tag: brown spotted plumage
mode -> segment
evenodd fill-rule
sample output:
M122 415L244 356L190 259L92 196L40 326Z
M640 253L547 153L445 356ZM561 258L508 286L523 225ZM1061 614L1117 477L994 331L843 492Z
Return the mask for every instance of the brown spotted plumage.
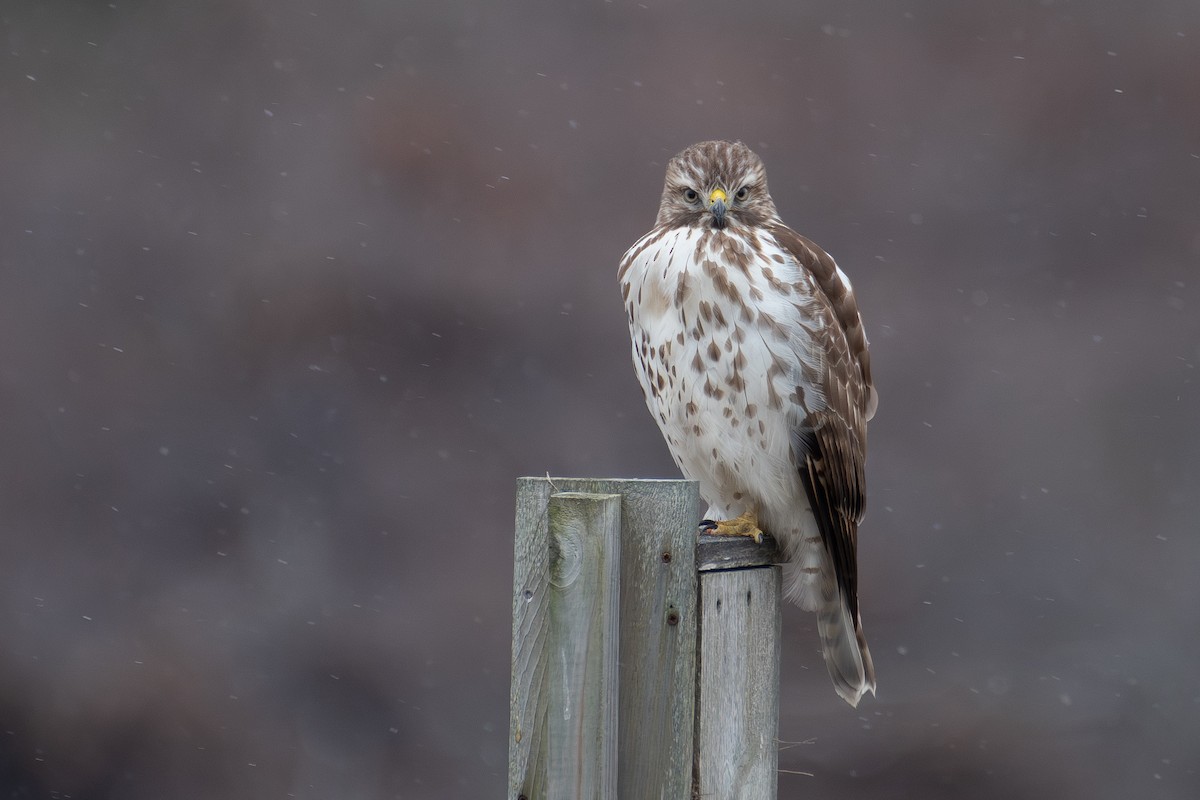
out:
M874 670L859 618L856 562L857 530L865 505L864 468L867 424L876 407L866 336L849 280L827 253L783 224L769 195L762 161L742 143L706 142L689 147L669 162L656 226L629 249L620 264L619 279L630 325L635 366L649 407L685 477L697 480L719 532L757 536L759 527L777 537L789 561L784 567L785 595L806 609L816 611L827 666L839 695L855 706L865 691L875 692Z

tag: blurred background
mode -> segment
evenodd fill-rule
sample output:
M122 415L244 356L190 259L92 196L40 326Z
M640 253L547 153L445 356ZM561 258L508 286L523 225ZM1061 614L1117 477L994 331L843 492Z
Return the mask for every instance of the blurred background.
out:
M855 281L882 403L871 428L868 516L859 537L863 617L879 674L879 694L852 711L832 692L810 614L786 612L780 797L898 798L1193 797L1200 795L1200 540L1195 499L1200 488L1200 6L1191 0L1064 2L566 2L251 0L89 3L7 0L0 11L0 509L0 793L12 798L477 798L501 796L506 783L513 509L516 476L674 477L677 473L636 385L615 274L621 253L654 222L666 159L704 138L742 138L764 158L781 216L833 254Z

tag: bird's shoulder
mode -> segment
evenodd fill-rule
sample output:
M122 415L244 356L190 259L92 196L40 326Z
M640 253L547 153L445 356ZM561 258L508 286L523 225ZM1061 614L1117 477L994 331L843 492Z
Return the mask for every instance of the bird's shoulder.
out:
M863 388L866 420L875 414L877 398L871 374L869 346L856 296L849 278L829 253L809 239L780 222L772 222L765 227L771 239L790 256L810 280L813 288L813 300L821 306L830 320L836 325L836 333L843 337L848 354L856 364Z

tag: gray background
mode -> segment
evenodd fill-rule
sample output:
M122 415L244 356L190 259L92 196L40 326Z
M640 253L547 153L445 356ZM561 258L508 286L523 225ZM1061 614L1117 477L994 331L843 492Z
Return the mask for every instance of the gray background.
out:
M740 137L763 156L783 219L833 253L853 279L864 312L882 404L871 428L868 517L860 536L863 616L879 673L879 696L849 710L828 685L809 614L786 612L781 768L781 797L897 798L1192 797L1200 796L1200 555L1195 507L1200 451L1196 364L1200 356L1200 6L1192 0L997 3L437 2L278 0L84 3L7 1L0 11L0 509L0 793L17 798L478 798L499 796L505 782L514 478L520 475L675 476L634 379L614 271L624 249L653 224L665 159L695 140Z

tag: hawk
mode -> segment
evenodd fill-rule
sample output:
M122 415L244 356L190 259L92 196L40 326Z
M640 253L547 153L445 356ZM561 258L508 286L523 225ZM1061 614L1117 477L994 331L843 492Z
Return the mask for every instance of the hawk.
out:
M625 252L618 274L630 328L634 364L649 408L684 476L697 482L709 509L700 527L710 533L761 537L763 528L775 537L788 561L783 566L785 597L815 613L826 664L837 693L854 707L866 691L875 692L874 669L860 621L857 593L857 529L864 513L866 424L876 410L866 335L848 277L823 250L782 223L769 193L763 161L744 144L715 141L692 145L670 160L655 227Z

